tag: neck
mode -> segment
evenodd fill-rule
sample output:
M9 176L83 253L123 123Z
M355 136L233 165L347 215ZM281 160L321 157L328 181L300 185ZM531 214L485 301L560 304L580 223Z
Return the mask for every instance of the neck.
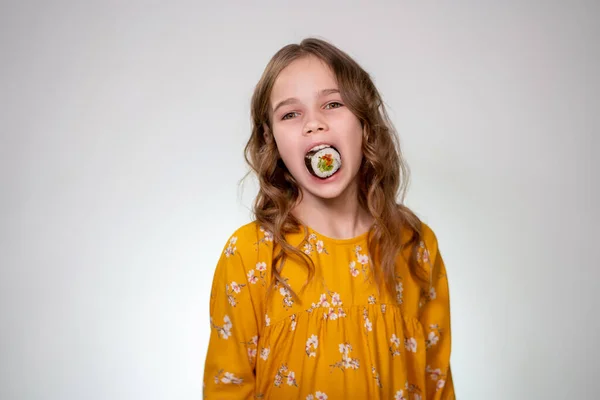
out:
M292 212L303 224L324 235L336 239L346 239L355 237L367 232L373 223L373 219L369 213L359 205L357 185L352 185L339 196L333 199L324 199L316 197L305 192L302 196L300 202L293 208Z

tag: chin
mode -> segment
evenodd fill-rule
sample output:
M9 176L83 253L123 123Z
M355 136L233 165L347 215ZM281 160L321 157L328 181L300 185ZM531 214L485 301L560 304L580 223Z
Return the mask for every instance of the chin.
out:
M344 192L344 188L336 189L329 188L325 189L317 190L305 189L305 192L309 192L313 197L318 198L324 200L332 200L338 198Z
M329 200L332 200L341 196L348 188L350 186L351 180L341 171L331 177L324 180L320 179L309 174L309 179L305 179L301 184L302 190L317 198Z

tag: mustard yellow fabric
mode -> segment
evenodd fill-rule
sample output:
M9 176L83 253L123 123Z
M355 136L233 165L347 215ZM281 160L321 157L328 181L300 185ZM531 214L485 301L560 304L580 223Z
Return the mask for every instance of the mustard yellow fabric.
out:
M309 228L308 242L302 243L305 236L303 232L286 236L289 243L302 249L315 263L316 273L312 281L301 291L307 279L307 268L298 260L288 259L281 274L300 299L295 299L281 284L267 297L266 292L271 282L271 269L274 252L272 235L254 222L239 228L227 242L215 271L210 300L211 333L205 366L204 399L395 399L400 400L455 399L449 362L451 345L448 282L434 232L424 223L424 239L418 247L418 261L430 276L430 289L424 293L409 271L405 253L397 258L396 296L389 295L387 290L378 291L370 270L366 233L353 239L341 240L326 237Z

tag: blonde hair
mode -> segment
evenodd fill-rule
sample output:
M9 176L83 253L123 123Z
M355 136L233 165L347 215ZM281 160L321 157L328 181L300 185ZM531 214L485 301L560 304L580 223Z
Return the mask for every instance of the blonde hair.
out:
M383 283L391 294L395 292L396 282L395 270L396 258L403 249L410 246L411 250L408 262L412 272L424 286L428 279L426 272L418 267L415 244L420 243L422 235L421 223L418 217L403 204L409 177L409 171L401 153L396 133L385 109L382 99L369 74L347 54L328 42L315 38L306 38L299 44L290 44L283 47L271 58L254 90L251 102L252 134L245 147L245 160L258 178L259 191L254 203L253 210L257 223L272 233L277 249L273 262L271 290L275 285L282 285L296 295L282 278L281 273L287 258L299 258L305 262L308 272L308 282L313 278L315 269L312 259L286 241L285 234L299 232L301 224L290 212L301 194L297 183L282 161L271 133L270 106L270 95L276 79L282 70L295 60L308 56L315 56L327 64L336 77L341 96L345 104L361 122L364 134L362 144L363 158L359 173L359 205L370 213L375 222L368 235L368 248L372 259L371 268L378 286ZM410 232L409 238L402 238L403 227L405 232ZM305 227L306 242L308 233Z

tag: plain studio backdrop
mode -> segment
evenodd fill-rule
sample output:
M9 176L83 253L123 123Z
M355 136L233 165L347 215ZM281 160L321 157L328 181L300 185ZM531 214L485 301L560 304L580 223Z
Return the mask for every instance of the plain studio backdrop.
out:
M121 399L200 399L209 329L208 297L215 265L231 232L251 220L250 209L257 187L251 178L241 190L237 183L247 171L241 153L250 132L249 106L251 93L270 57L282 46L313 34L330 41L352 55L372 75L387 104L413 174L407 202L437 234L450 279L453 335L452 365L459 399L589 399L595 396L600 355L597 287L600 278L598 252L598 164L600 40L600 6L595 1L313 2L217 2L99 1L3 2L0 9L0 398L4 400Z

